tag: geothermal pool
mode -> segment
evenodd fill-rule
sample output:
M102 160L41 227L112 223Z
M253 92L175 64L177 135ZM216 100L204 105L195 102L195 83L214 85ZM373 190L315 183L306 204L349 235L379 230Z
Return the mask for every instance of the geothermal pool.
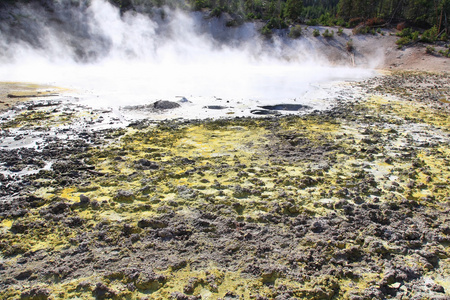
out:
M0 36L1 58L0 81L29 82L54 86L65 89L66 100L94 108L109 108L117 111L121 108L148 105L161 100L180 103L179 109L160 111L150 113L142 109L121 110L121 114L135 117L172 118L203 118L229 116L246 116L259 111L261 106L287 104L305 107L302 111L329 108L340 92L335 83L363 79L375 74L371 70L336 66L320 53L320 49L306 41L275 37L269 41L260 37L256 24L249 23L236 28L227 28L223 20L206 18L199 13L186 14L179 11L164 9L164 20L156 14L151 16L134 12L121 15L120 11L104 0L94 0L90 6L60 6L50 17L46 12L36 8L22 7L20 13L29 17L23 19L21 25L25 30L18 31L12 26L6 28ZM61 22L52 22L55 17Z

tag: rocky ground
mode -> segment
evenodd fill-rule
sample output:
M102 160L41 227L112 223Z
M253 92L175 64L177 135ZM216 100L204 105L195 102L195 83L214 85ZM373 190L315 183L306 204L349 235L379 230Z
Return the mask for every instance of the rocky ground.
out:
M124 128L108 112L88 111L76 106L58 106L64 99L58 97L23 103L4 115L1 121L0 178L0 297L4 299L395 299L448 299L450 295L450 197L449 193L450 163L449 107L450 79L448 73L399 72L348 85L334 108L305 115L297 115L194 121L135 122ZM95 126L105 123L112 125L108 128Z

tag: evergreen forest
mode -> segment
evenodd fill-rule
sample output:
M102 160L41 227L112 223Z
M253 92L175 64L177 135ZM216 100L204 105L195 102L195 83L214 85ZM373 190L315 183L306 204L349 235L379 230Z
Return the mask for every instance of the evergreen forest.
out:
M212 17L218 17L225 13L229 15L228 27L239 25L246 21L257 20L265 21L265 30L282 29L297 24L335 26L351 28L362 26L370 29L388 26L397 26L398 29L409 28L422 31L431 30L433 39L447 39L450 27L450 0L107 0L121 8L122 13L129 10L143 11L152 8L166 6L181 9L207 12ZM2 0L0 7L8 3L23 2L40 2L48 5L52 2L57 2L61 0ZM91 0L71 0L72 3L93 1ZM359 33L367 33L371 30L366 30Z

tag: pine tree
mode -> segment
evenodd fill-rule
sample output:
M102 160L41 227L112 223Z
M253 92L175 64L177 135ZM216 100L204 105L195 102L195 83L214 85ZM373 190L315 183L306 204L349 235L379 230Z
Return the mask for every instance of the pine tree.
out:
M303 4L302 0L287 0L284 9L284 17L293 21L296 21L301 15L303 8Z

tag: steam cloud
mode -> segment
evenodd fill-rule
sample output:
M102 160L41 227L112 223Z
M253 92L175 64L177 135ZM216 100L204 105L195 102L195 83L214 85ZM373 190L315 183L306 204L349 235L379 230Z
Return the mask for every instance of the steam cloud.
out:
M358 79L371 74L366 70L343 67L333 67L316 46L305 40L292 40L280 37L269 42L260 38L254 23L247 23L237 28L227 28L223 19L206 18L200 13L187 13L166 8L156 9L149 14L127 12L123 14L115 7L104 0L81 1L74 5L72 1L60 0L51 13L39 7L25 6L16 9L8 14L8 22L3 22L0 29L0 80L36 82L77 89L99 97L98 103L109 106L148 103L158 99L169 99L176 96L213 97L236 99L256 99L270 103L278 102L301 97L311 89L311 84L339 80Z

